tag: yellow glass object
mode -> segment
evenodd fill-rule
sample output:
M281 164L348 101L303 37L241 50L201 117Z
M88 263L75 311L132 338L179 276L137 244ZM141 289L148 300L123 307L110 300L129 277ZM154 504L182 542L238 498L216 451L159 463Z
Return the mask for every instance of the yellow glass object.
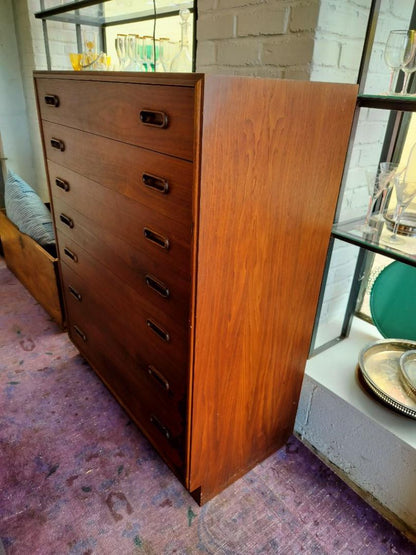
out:
M81 70L81 58L82 54L76 53L70 53L69 55L72 67L73 67L73 70L77 71Z

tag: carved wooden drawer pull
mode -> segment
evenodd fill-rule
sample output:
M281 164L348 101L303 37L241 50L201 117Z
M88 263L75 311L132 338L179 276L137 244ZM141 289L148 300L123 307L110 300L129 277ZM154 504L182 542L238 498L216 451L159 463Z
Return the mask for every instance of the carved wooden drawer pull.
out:
M146 173L142 173L142 180L145 186L151 189L163 194L167 194L169 190L169 185L167 180L163 178Z
M56 186L62 189L67 192L70 190L70 187L68 182L62 179L57 177L55 180L55 182Z
M147 286L156 292L160 295L165 298L168 298L170 294L169 288L162 282L155 277L149 274L145 275L145 279Z
M69 249L65 247L64 250L64 254L70 258L75 262L78 262L78 257L74 252Z
M167 391L171 390L170 389L170 386L168 380L152 365L148 365L147 369L148 373L158 384L160 386Z
M167 128L168 124L168 117L166 113L160 111L148 110L140 110L140 121L145 125L160 128Z
M77 301L81 302L82 300L82 296L72 285L68 285L68 289L71 294Z
M169 333L162 328L157 324L150 319L147 319L147 325L158 337L164 341L168 342L170 341L170 337Z
M51 146L55 149L59 150L63 152L65 149L65 145L63 141L59 139L53 138L50 141Z
M59 101L59 97L55 95L51 94L46 94L44 97L44 99L45 103L49 106L58 107L60 103Z
M150 422L165 436L167 440L171 441L171 434L167 428L160 421L155 415L151 415L150 418Z
M74 228L74 221L68 216L62 213L61 213L59 217L62 222L70 228Z
M160 247L165 249L168 250L169 248L169 241L167 238L160 234L151 230L145 226L144 231L144 235L146 239Z
M73 327L74 330L84 342L87 342L87 337L86 335L78 326L74 324Z

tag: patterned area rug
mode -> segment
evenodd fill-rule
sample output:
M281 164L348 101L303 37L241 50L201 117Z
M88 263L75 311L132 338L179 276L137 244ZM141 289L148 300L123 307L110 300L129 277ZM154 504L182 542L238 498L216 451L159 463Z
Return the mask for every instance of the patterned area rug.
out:
M415 554L415 548L341 481L294 437L281 449L202 508L197 505L157 455L68 340L9 271L0 258L0 536L7 554L23 555L102 554L290 554Z

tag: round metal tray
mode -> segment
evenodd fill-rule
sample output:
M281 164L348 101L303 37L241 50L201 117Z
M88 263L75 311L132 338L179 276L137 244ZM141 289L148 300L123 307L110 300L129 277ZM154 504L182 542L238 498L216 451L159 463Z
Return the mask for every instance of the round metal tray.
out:
M405 384L405 386L409 388L412 394L416 397L416 350L409 350L402 354L399 360L399 365L401 373L401 376Z
M416 341L409 341L397 339L387 339L378 341L367 346L360 352L359 359L359 371L363 384L380 400L391 408L411 418L416 419L416 399L408 390L401 379L400 362L400 358L404 352L411 350L416 350Z
M410 237L416 236L416 212L405 212L401 219L398 227L397 234ZM394 226L395 222L394 217L394 212L387 212L384 216L386 222L386 226L388 230L393 231Z

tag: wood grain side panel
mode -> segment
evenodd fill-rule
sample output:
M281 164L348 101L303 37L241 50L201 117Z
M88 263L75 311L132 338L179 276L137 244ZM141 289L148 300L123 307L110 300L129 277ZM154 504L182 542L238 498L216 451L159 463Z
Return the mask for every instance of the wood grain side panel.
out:
M40 112L42 119L101 135L110 138L191 160L193 155L193 144L194 92L193 87L181 87L157 85L103 82L63 79L37 79ZM167 118L167 127L157 127L145 124L140 120L140 114L143 110L164 113ZM49 95L55 96L60 100L57 107L48 105L43 98Z
M205 501L280 446L292 431L309 344L357 91L356 86L207 76L205 85L196 307L190 491L201 487L201 502Z

